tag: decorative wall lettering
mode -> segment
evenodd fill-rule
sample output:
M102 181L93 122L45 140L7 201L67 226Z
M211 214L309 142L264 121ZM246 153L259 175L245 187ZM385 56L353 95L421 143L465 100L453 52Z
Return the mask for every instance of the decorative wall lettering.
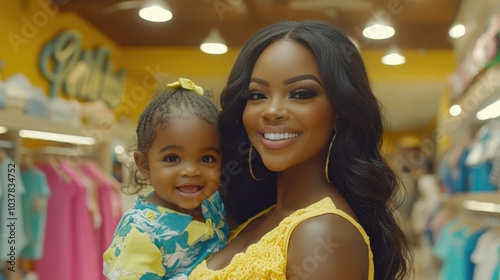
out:
M120 104L124 92L125 70L122 69L115 73L113 73L114 64L108 59L112 51L108 48L102 46L95 49L81 49L82 38L79 32L71 30L63 32L52 41L48 43L43 47L39 60L39 66L42 73L50 82L49 96L53 97L63 94L69 97L80 98L86 100L103 100L111 109Z

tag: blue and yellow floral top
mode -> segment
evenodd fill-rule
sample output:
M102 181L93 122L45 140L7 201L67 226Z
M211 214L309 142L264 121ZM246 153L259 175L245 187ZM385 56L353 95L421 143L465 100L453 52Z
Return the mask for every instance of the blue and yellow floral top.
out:
M193 268L209 255L222 249L226 244L228 232L228 227L224 220L225 212L222 200L218 192L217 192L202 203L202 213L205 219L205 223L193 220L192 216L146 202L146 200L152 193L137 196L133 208L125 213L116 229L111 245L104 253L104 274L109 279L138 279L142 280L161 279L186 279Z

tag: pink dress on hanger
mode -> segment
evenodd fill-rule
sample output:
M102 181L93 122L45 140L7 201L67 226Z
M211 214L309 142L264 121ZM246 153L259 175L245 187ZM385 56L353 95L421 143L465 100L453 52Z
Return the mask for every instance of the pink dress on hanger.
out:
M120 220L122 214L122 210L119 190L116 189L113 181L95 167L95 165L89 162L85 162L79 166L79 169L97 183L98 187L98 201L102 219L102 224L97 233L98 243L98 250L99 256L103 255L105 251L110 245L116 228ZM100 271L103 271L103 265L101 260L99 263ZM105 280L106 278L102 273L101 279ZM118 197L116 194L118 191Z
M87 195L87 188L85 180L87 178L82 178L67 161L60 161L60 166L63 171L72 178L72 186L78 190L73 208L72 239L74 244L73 261L75 262L73 276L69 279L76 280L81 280L100 279L102 272L99 268L99 262L102 256L98 253L97 242L95 232L94 223L88 206Z
M39 168L45 173L52 194L48 203L45 242L42 259L35 262L35 270L41 280L87 280L100 279L102 273L99 269L99 262L102 258L97 252L97 243L91 215L87 203L87 187L84 180L67 162L62 161L54 164L40 164Z
M49 279L54 280L62 280L73 279L76 264L74 260L75 251L71 225L74 223L73 210L78 189L72 186L70 181L65 181L53 167L49 164L38 164L38 166L46 176L51 193L51 195L48 200L46 219L46 227L42 257L38 260L34 262L34 269L41 280Z

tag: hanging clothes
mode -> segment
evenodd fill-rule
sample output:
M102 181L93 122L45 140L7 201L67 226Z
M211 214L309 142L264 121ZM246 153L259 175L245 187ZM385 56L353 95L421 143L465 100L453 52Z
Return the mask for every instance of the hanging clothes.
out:
M491 146L492 138L498 133L492 123L487 123L480 128L476 134L475 140L470 146L471 151L466 160L466 163L470 173L469 182L471 192L485 192L498 190L491 178L493 163L492 158L495 151Z
M98 189L98 195L97 195L102 218L102 225L99 231L99 248L104 252L110 244L115 230L121 218L123 211L120 196L120 192L112 178L111 178L103 173L91 162L86 162L79 166L80 170L96 182Z
M38 168L32 166L21 171L22 180L26 191L22 198L23 204L24 225L27 233L27 245L22 251L20 256L24 259L32 260L41 258L43 251L46 223L46 219L48 200L51 194L45 174Z
M441 260L442 264L440 274L440 280L468 280L477 279L473 275L477 267L477 263L473 261L473 256L479 238L490 229L486 226L482 225L476 221L458 217L451 220L444 225L441 230L439 236L434 245L433 249L436 255ZM480 279L493 279L491 278L477 278Z
M55 280L72 279L77 265L74 260L77 253L75 244L76 240L73 235L72 224L75 223L73 212L77 198L78 188L72 186L72 181L61 172L53 162L51 163L38 163L38 167L43 171L47 179L51 193L47 207L46 229L44 241L43 255L40 259L34 262L34 270L39 276L41 280L51 279Z
M92 218L87 201L87 188L85 180L75 172L69 163L64 161L50 164L42 164L38 167L46 174L52 194L49 200L47 215L47 227L44 250L42 258L35 262L35 270L39 275L41 279L59 280L68 279L77 280L98 279L102 273L99 269L97 258L97 247Z
M471 256L471 260L475 263L475 268L473 278L473 280L490 280L488 279L497 280L494 277L496 269L500 260L499 258L500 240L500 227L495 227L487 231L478 239L476 248L474 250Z
M75 247L75 251L73 256L73 260L76 264L71 280L80 280L99 279L102 273L99 269L99 264L95 257L98 256L97 249L97 243L95 234L94 221L88 205L87 188L85 178L79 175L67 161L61 160L59 164L63 172L65 172L72 179L72 187L77 189L77 194L75 197L73 208L72 227L72 236Z

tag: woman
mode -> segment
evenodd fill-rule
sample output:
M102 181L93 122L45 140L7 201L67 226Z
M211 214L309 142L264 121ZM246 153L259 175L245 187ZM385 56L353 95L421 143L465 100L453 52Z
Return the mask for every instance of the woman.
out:
M379 152L383 130L383 123L380 106L371 89L363 61L355 46L347 36L328 24L316 21L294 22L284 21L265 28L253 36L243 47L230 74L226 88L222 92L219 125L223 139L223 166L227 177L222 179L227 195L226 200L228 211L239 225L233 232L229 244L197 267L191 275L190 279L405 279L409 273L409 252L405 238L395 219L395 206L392 199L398 185L398 180Z

